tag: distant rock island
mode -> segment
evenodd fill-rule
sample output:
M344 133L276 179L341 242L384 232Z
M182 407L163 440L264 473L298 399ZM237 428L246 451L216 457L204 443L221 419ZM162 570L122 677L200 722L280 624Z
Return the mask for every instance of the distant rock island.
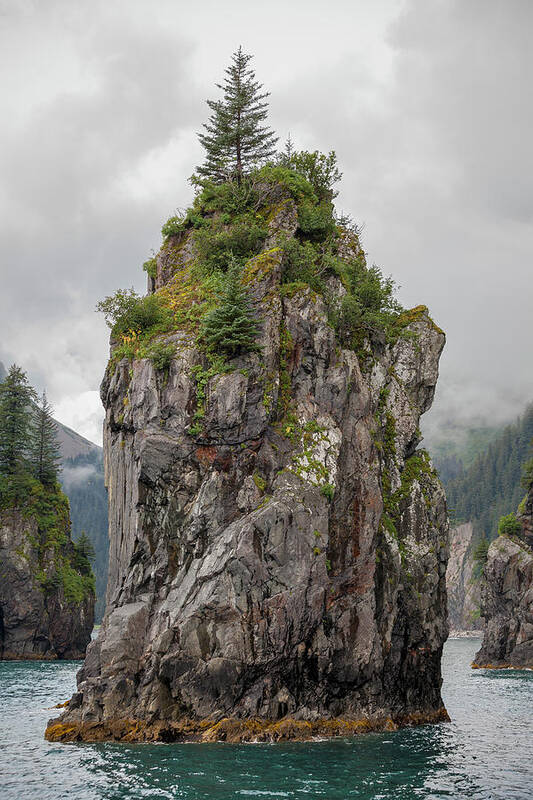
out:
M74 543L70 535L69 503L57 481L60 458L56 424L52 418L46 398L38 399L22 370L14 364L0 383L0 659L31 659L82 658L91 636L94 617L94 581L90 561L92 549L86 536Z
M507 531L491 543L485 568L481 600L481 612L486 624L482 647L476 655L473 666L489 668L522 667L533 668L533 479L527 494L519 508L517 518L510 514L507 520Z
M52 538L50 529L44 531L43 518L26 505L0 512L0 659L82 659L90 639L94 616L94 593L89 577L91 564L81 565L79 553L69 534L68 500L59 493L54 497L46 498L47 514L54 517Z

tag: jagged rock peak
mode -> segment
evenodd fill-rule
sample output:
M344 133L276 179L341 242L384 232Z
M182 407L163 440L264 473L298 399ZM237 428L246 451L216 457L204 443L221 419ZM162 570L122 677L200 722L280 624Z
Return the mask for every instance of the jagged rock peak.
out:
M78 677L78 690L62 717L48 726L48 739L209 740L305 738L447 719L440 693L440 655L447 634L445 573L448 554L448 526L444 493L426 453L418 449L420 415L432 405L444 337L422 306L409 312L377 310L374 317L356 289L377 274L367 269L357 234L334 222L329 204L300 196L273 182L246 221L205 207L169 225L161 253L148 264L152 290L172 312L173 328L160 340L174 349L162 371L148 348L131 353L131 337L116 337L101 391L106 413L104 447L110 506L110 566L106 618ZM207 355L198 334L207 309L212 308L219 272L206 269L230 239L233 256L243 239L254 252L243 255L241 278L258 323L257 349L221 360ZM367 315L351 328L347 318L350 301Z
M486 623L482 647L476 655L472 666L485 668L526 667L533 668L533 483L519 509L518 519L522 530L515 536L501 535L491 543L484 571L481 598L481 613Z

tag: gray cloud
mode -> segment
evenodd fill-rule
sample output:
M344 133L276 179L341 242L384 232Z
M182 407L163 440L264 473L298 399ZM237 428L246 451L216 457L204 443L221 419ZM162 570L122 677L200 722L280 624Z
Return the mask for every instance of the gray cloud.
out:
M22 362L39 388L45 385L63 420L98 440L97 386L107 357L107 331L93 311L96 300L120 286L145 286L140 264L159 243L161 222L177 207L187 205L191 192L186 180L202 156L195 134L206 117L205 97L212 95L232 49L241 43L256 54L257 75L271 91L272 123L283 138L290 131L299 146L337 150L344 173L339 205L365 224L364 243L370 257L401 284L400 299L409 306L425 302L448 335L436 402L425 427L434 439L448 422L501 421L513 417L533 396L533 373L528 359L532 336L531 260L533 245L530 141L533 118L527 87L533 59L527 39L533 20L533 6L527 0L451 2L428 0L335 3L325 14L322 3L273 0L266 10L240 0L225 5L209 0L197 7L178 2L61 2L4 3L0 8L0 69L11 77L2 90L5 123L0 134L0 194L2 270L0 360Z
M98 473L94 465L82 465L84 466L70 467L63 467L61 471L60 478L63 486L68 490L86 483L88 479L95 477Z

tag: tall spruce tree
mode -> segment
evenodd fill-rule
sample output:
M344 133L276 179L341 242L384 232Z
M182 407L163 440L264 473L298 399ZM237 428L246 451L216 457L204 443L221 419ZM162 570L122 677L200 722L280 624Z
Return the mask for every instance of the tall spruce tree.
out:
M10 476L21 472L27 468L27 457L31 442L32 406L36 399L36 394L34 390L28 383L26 373L14 363L10 368L8 374L0 386L0 473Z
M230 357L235 356L240 353L257 350L256 338L258 331L251 306L246 293L241 283L239 263L233 258L228 268L224 282L224 286L219 298L221 303L205 317L200 334L211 352L221 352Z
M30 461L33 473L42 484L49 485L56 482L61 458L56 424L52 417L53 410L44 391L33 409L33 427L30 454Z
M207 100L208 105L212 112L208 122L204 126L206 133L199 133L199 139L206 151L205 163L197 168L197 173L201 176L221 181L236 179L240 185L242 176L274 155L277 138L272 130L263 124L267 116L268 104L265 100L270 94L261 91L263 87L255 78L255 72L248 66L252 56L243 52L241 47L232 55L232 63L225 71L227 76L223 84L216 84L223 92L223 100Z

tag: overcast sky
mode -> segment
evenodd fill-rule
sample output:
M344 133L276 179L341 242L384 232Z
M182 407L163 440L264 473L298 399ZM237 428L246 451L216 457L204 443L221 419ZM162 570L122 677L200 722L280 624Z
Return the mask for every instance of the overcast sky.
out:
M427 420L434 431L447 423L499 422L514 418L533 397L533 277L532 107L531 102L533 3L528 0L289 0L249 1L99 0L0 0L0 69L2 77L2 124L0 130L0 361L21 363L38 389L46 388L60 420L98 443L101 439L101 408L97 389L107 361L108 328L94 309L97 300L121 287L145 288L142 263L160 244L160 224L193 196L187 180L203 156L195 135L207 117L206 97L213 98L232 51L240 45L253 54L257 77L271 93L271 123L283 141L289 132L298 148L336 150L344 175L337 204L364 225L363 243L369 258L400 284L399 299L408 306L425 303L448 336L435 405Z

